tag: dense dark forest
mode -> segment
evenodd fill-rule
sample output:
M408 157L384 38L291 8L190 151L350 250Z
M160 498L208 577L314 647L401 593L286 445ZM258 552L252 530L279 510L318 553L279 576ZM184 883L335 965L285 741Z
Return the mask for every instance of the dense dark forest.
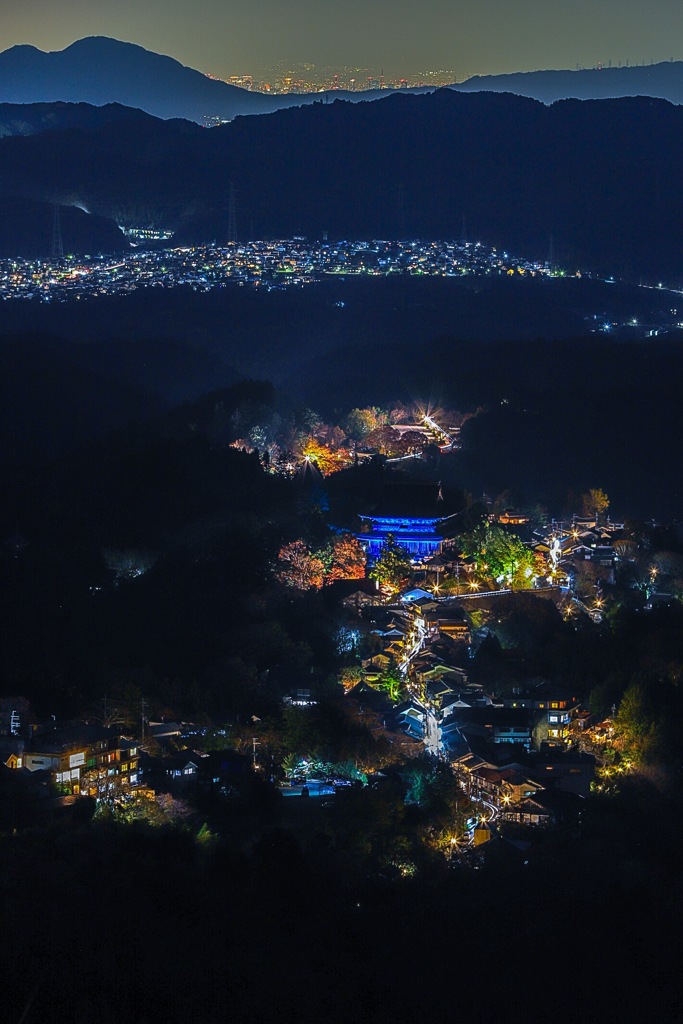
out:
M204 295L181 289L47 306L18 302L5 304L0 346L3 368L4 463L11 465L68 451L117 428L154 419L163 411L246 378L270 380L283 396L332 420L356 405L414 401L481 413L465 426L463 451L443 468L453 484L477 494L511 490L527 503L538 501L559 511L598 479L612 496L615 515L676 517L683 506L680 476L676 471L682 349L676 331L649 338L627 326L614 336L585 333L598 318L648 325L668 314L671 296L655 291L574 279L546 281L473 280L468 283L410 278L329 283L262 294L232 287Z
M669 803L656 829L649 829L647 793L632 798L631 817L616 813L586 823L583 841L554 840L536 860L522 856L473 873L435 871L430 880L370 881L354 870L349 854L334 853L315 819L307 824L308 838L299 843L286 828L270 828L246 856L233 841L195 841L190 832L82 825L27 833L2 847L3 919L11 941L5 962L17 975L4 1000L8 1020L62 1016L77 1023L96 1017L107 1024L124 1016L135 1022L202 1020L218 1024L228 1016L241 1021L348 1021L351 1015L381 1022L461 1019L484 1023L499 1014L513 1024L548 1016L560 1022L638 1021L652 1014L665 1024L680 1020L677 944L680 875L675 852L680 844L680 806ZM63 935L46 956L45 935Z

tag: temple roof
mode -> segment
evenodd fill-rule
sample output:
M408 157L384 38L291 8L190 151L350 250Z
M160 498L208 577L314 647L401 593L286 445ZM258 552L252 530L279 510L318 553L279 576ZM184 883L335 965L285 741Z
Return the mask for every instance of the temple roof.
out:
M454 495L437 481L423 482L408 481L408 482L386 481L383 487L376 505L368 518L374 519L383 518L410 518L439 520L447 517L455 512L460 511L460 506L454 507L453 498L457 501L460 497L458 493Z

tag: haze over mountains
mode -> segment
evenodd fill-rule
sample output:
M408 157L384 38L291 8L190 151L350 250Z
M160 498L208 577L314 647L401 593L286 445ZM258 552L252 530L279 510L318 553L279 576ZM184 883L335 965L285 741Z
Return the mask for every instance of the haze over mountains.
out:
M45 52L28 45L11 47L0 54L0 103L86 102L96 105L116 103L137 107L162 118L182 117L202 123L207 116L228 120L238 115L264 113L319 101L318 95L269 95L243 90L185 66L171 57L157 54L137 45L104 37L89 37L75 42L61 51ZM507 91L549 103L562 98L588 99L643 95L666 99L674 103L683 103L683 61L646 66L574 71L543 71L493 76L476 76L455 87L461 91ZM341 96L355 102L389 96L389 90L357 93L334 92L326 96Z
M58 101L41 103L0 103L0 138L7 136L22 136L38 134L45 131L57 131L69 128L91 129L119 121L133 121L138 114L140 120L144 121L147 115L142 111L114 103L98 106L83 102L75 103Z
M88 37L72 44L64 50L46 53L32 46L16 46L0 53L0 102L27 103L64 101L89 103L95 105L117 103L139 108L164 119L181 117L203 123L206 116L229 120L238 115L267 113L291 106L298 106L320 99L315 95L268 95L249 91L209 77L199 71L186 67L173 58L151 52L137 45L103 37ZM364 92L355 98L368 98Z
M665 99L675 104L683 104L683 61L670 61L654 64L630 67L605 67L573 71L569 70L542 70L501 75L474 76L456 87L461 91L482 91L508 92L550 103L566 98L585 99L604 99L634 96L648 96Z
M93 112L88 110L84 126L0 139L0 188L3 196L80 208L128 227L143 226L174 230L174 245L226 240L230 181L237 187L238 238L319 237L327 230L330 238L470 238L544 260L548 255L569 269L594 269L652 282L680 282L683 209L680 169L683 164L683 109L661 100L642 98L582 102L570 100L548 106L509 94L439 92L418 96L391 94L381 103L352 104L342 101L292 109L207 130L187 121L163 121L133 110L125 120L119 107L101 109L102 124L93 126ZM94 251L80 248L64 237L70 251ZM43 248L52 234L44 229Z

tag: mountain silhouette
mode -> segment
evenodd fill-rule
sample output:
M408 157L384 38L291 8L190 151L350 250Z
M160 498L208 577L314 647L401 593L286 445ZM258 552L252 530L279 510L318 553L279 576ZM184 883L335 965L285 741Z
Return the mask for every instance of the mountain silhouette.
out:
M566 98L587 99L602 99L644 96L666 99L675 104L683 104L683 61L668 61L655 64L629 67L605 67L573 71L569 70L543 70L502 75L474 76L456 87L461 91L484 91L507 92L539 100L547 104Z
M99 107L86 103L54 102L56 103L0 103L0 137L31 135L47 131L57 131L68 128L79 128L92 129L118 121L132 121L135 117L136 111L120 104L114 103ZM140 119L146 115L140 111Z
M263 113L341 98L357 103L393 95L391 90L377 90L355 93L336 91L323 94L274 95L251 92L212 78L168 56L158 54L132 43L99 36L80 39L61 51L44 52L33 46L19 44L0 53L0 103L86 102L98 106L115 103L137 108L165 119L182 117L204 124L209 117L228 121L239 115ZM645 95L683 104L683 61L636 67L528 72L505 75L476 76L452 88L465 92L482 91L508 92L550 103L563 98L593 99ZM417 93L434 91L432 86L403 91Z
M51 255L55 245L59 245L59 238L64 253L77 255L121 252L130 248L128 241L112 219L88 212L76 206L56 204L14 196L4 197L0 198L0 257L14 257L37 258ZM55 205L59 205L59 216L55 217Z
M683 220L680 168L683 164L683 108L650 98L591 101L567 100L550 105L506 94L441 91L420 97L395 93L381 103L311 105L256 118L244 117L210 131L188 121L165 121L133 112L129 121L116 119L95 129L74 128L0 140L0 187L3 195L77 206L122 224L175 230L174 243L226 241L230 182L235 183L238 238L320 237L325 230L330 238L469 238L540 259L552 258L568 269L597 269L635 279L679 281Z
M288 107L320 101L320 95L267 95L234 86L185 66L171 57L154 53L138 45L105 37L96 36L78 40L61 51L45 52L33 46L19 44L0 53L0 103L86 102L97 106L113 103L139 108L160 118L184 118L204 124L206 117L230 120L238 115L266 113ZM344 95L349 97L368 99L369 93ZM372 94L386 97L387 91Z

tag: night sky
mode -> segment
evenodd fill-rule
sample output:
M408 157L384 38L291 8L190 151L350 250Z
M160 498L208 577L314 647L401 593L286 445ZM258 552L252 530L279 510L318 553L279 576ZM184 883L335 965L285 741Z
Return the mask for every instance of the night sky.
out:
M146 0L53 0L24 0L3 11L1 49L24 43L46 50L61 49L83 36L106 34L178 58L182 63L219 76L250 73L258 76L279 61L383 69L387 75L414 75L427 70L452 70L460 81L471 75L555 68L593 67L597 63L637 63L681 58L681 0L558 0L315 0L243 0L231 3L227 0Z

